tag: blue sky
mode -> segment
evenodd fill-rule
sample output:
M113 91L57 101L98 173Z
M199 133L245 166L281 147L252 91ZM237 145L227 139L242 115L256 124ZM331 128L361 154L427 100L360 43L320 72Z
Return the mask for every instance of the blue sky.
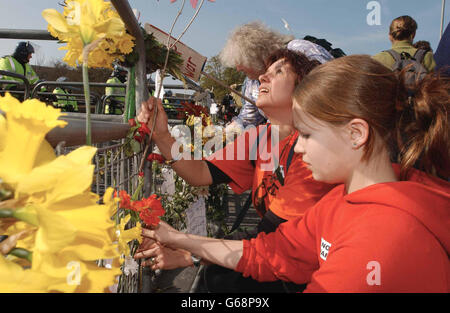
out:
M419 27L415 40L429 40L432 48L436 49L439 39L441 8L442 0L378 0L381 7L381 25L368 26L366 18L370 11L365 8L370 0L216 0L216 2L205 1L197 19L181 40L186 44L198 52L209 58L219 53L228 35L235 27L254 20L259 20L272 28L284 33L290 33L284 27L281 17L288 21L292 34L298 38L308 35L326 39L336 47L343 49L347 54L363 53L374 54L390 47L387 35L389 25L392 19L401 15L411 15L418 23ZM45 29L47 24L41 16L41 11L46 8L59 8L57 0L0 0L0 28ZM171 4L169 0L130 0L130 5L141 12L140 22L148 22L164 30L168 31L177 12L182 4L182 0ZM30 63L48 63L62 58L64 51L58 51L56 42L34 41L40 47ZM195 11L187 0L183 12L174 30L174 35L179 35ZM0 39L0 56L10 54L14 49L17 40ZM445 27L450 20L450 1L447 1L445 13Z

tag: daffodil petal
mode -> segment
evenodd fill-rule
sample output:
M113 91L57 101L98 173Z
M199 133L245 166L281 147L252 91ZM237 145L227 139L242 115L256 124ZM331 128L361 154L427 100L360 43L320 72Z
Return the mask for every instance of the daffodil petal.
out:
M31 171L44 138L48 131L57 126L65 126L67 122L57 119L62 115L59 109L48 107L43 103L35 99L31 100L27 100L21 103L8 93L4 97L0 97L0 109L6 112L6 122L7 132L3 144L3 149L0 155L0 176L4 182L14 187L20 178Z
M15 293L31 292L34 293L52 291L51 287L53 284L60 283L64 280L61 279L56 279L49 276L44 273L31 270L25 270L20 266L12 262L7 260L0 254L0 292Z
M6 124L6 120L2 114L0 114L0 151L3 150L5 144L6 132L7 131Z
M39 228L36 235L34 253L40 252L41 253L53 253L62 249L72 242L75 239L77 230L72 223L65 218L53 212L43 208L36 208L39 221Z
M69 28L65 17L60 13L54 9L44 9L42 13L43 18L52 26L52 28L58 32L66 33L69 32Z
M113 285L113 284L117 283L116 277L122 274L120 268L114 268L110 269L99 267L94 264L87 264L87 274L83 278L80 284L74 292L88 292L101 293L108 292L108 287Z

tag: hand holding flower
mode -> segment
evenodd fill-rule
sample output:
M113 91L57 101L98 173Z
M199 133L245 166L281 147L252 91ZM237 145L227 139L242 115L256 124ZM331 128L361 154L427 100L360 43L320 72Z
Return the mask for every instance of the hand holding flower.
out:
M174 269L182 267L186 267L192 265L191 255L188 251L180 249L173 249L154 242L149 245L147 244L153 241L145 237L143 244L139 248L134 256L135 259L148 258L149 259L141 263L144 266L149 266L153 270L161 269L166 270ZM146 242L145 239L148 239Z
M150 97L149 99L141 104L141 109L139 115L138 113L137 120L141 123L146 124L150 131L153 127L153 121L155 112L154 108L157 107L157 117L155 122L155 126L153 132L152 139L155 140L159 139L165 136L170 136L168 129L168 118L164 110L161 100L153 97Z
M142 235L144 238L148 238L153 240L163 245L172 246L176 240L178 234L182 233L176 230L166 223L162 221L160 221L160 222L157 226L152 229L143 229L142 231Z

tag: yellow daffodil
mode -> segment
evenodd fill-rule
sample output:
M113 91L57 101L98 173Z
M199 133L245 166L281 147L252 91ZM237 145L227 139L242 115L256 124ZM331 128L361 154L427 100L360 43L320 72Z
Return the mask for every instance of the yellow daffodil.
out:
M76 62L82 63L82 51L85 46L99 39L103 39L102 42L107 41L115 43L111 45L102 44L96 47L89 55L89 67L111 67L112 62L121 55L130 53L134 45L133 41L134 37L126 33L124 24L110 2L99 0L66 0L64 10L62 14L53 9L47 9L42 12L42 16L49 23L48 30L52 36L56 37L62 41L67 43L67 46L59 48L68 51L64 59L70 66L76 66Z
M13 192L15 198L0 202L0 210L11 210L13 218L0 219L0 234L14 235L26 230L26 237L17 241L16 247L22 247L32 252L31 270L23 270L15 261L7 260L1 255L0 266L0 292L23 291L53 291L72 292L103 291L115 282L115 277L120 274L119 268L106 269L97 266L95 261L102 259L117 259L119 255L117 244L113 244L115 224L110 217L115 208L117 201L112 198L112 187L106 191L103 204L98 204L99 197L90 191L94 168L92 158L96 151L94 147L81 147L66 155L57 157L44 139L47 132L55 126L64 126L65 122L56 119L61 115L60 110L49 107L36 100L20 102L8 95L0 98L0 109L6 112L6 122L0 127L1 135L5 140L4 145L0 151L0 178L3 186L7 185Z
M66 3L64 15L53 9L47 9L42 12L42 15L53 28L53 33L57 33L64 38L60 38L61 40L68 39L79 36L85 46L96 39L104 37L108 34L117 35L121 35L124 29L124 25L120 18L112 16L106 17L104 13L106 10L111 9L110 3L102 0L66 0Z
M0 109L6 113L6 134L3 134L2 152L0 155L0 176L4 183L10 185L14 188L20 178L29 173L35 164L45 136L49 130L57 126L61 127L66 125L66 122L58 119L62 114L59 109L48 107L43 103L35 99L25 101L22 103L7 93L4 97L0 97ZM49 149L44 149L47 153Z
M141 223L137 222L136 226L130 229L125 230L125 226L129 221L132 215L128 215L123 217L120 222L116 229L116 235L118 240L119 248L120 253L126 255L130 255L130 249L128 243L133 240L138 240L140 244L142 241L142 235L141 237L142 230Z
M0 151L3 149L6 136L6 119L2 116L4 115L0 114Z
M16 293L29 292L47 292L52 291L52 286L60 283L64 283L64 279L52 278L44 273L31 270L25 270L19 265L7 260L7 259L0 254L0 292Z
M74 292L83 292L100 293L109 292L109 287L117 283L117 277L122 274L120 267L110 268L112 269L99 267L94 264L87 264L86 271L87 269L86 276L80 282L80 284Z

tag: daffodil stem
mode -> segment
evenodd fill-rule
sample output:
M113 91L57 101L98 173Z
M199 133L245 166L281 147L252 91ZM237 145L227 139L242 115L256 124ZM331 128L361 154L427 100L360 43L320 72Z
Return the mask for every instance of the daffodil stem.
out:
M88 66L88 58L90 51L94 50L100 43L104 38L100 38L84 46L82 55L83 63L82 69L83 83L85 100L86 110L86 145L90 146L92 144L91 127L91 121L90 112L91 114L90 105L90 91L89 87Z
M88 66L87 62L83 62L82 70L83 80L84 94L85 98L86 116L86 145L90 146L92 144L91 129L91 119L90 112L91 114L90 105L90 94L89 83L88 70Z
M28 260L31 264L32 260L32 252L22 248L13 248L8 254L21 258Z
M1 209L0 212L0 218L10 218L14 217L13 215L14 211L11 209Z
M132 200L137 200L138 198L138 196L140 192L141 191L144 184L144 179L143 177L139 177L138 180L138 185L135 191L131 197Z
M39 223L36 214L33 214L31 211L24 207L20 207L22 208L10 209L8 208L0 209L0 218L14 218L25 222L38 227Z

